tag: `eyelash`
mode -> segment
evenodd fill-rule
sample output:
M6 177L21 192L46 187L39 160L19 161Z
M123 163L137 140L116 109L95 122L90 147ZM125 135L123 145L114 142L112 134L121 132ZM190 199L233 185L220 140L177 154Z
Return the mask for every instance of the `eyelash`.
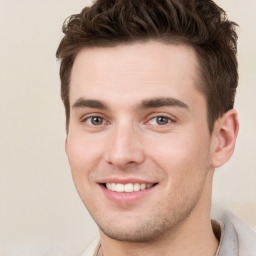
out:
M170 124L171 123L175 122L173 119L168 116L164 115L156 115L158 116L154 116L149 119L146 123L146 124L151 125L160 126L164 127ZM157 123L158 120L157 119L160 118L166 119L167 123L165 124L161 124ZM155 124L150 124L150 121L154 120L154 118L155 120L156 118Z
M106 125L104 124L108 122L105 120L106 119L102 117L97 115L91 115L93 116L89 116L82 119L82 123L88 123L89 120L91 120L89 125L95 127L103 125ZM103 122L98 125L92 123L92 120L93 118L97 118L103 120L101 121Z
M165 127L171 123L176 122L173 119L168 116L164 115L158 115L151 117L145 124L154 126ZM103 125L109 124L109 122L104 118L98 115L91 115L93 116L88 116L82 119L82 123L86 123L93 127L99 127ZM161 118L166 119L167 123L162 124L156 123L158 122L157 118ZM101 123L97 125L98 124L93 124L93 118L97 118L102 120L102 122ZM151 121L153 120L156 119L155 123L154 124L150 124ZM87 122L89 121L90 123Z

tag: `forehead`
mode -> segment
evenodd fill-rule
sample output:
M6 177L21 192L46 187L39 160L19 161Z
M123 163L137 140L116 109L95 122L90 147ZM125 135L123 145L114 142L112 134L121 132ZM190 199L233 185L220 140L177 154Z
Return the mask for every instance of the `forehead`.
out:
M100 98L105 99L111 97L114 101L114 95L118 97L122 96L123 99L137 100L154 96L167 96L167 94L172 97L186 97L194 91L198 91L200 80L198 63L195 51L192 47L185 45L165 44L160 42L150 41L152 42L136 43L111 47L98 47L86 48L79 52L74 62L71 74L70 91L70 103L74 102L79 97Z

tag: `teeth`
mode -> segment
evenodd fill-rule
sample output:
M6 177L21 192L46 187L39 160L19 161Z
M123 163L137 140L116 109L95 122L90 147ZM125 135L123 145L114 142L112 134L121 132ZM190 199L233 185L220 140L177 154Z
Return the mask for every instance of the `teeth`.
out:
M136 191L143 190L147 189L153 186L153 184L147 184L143 183L143 184L136 183L134 184L130 183L126 184L114 183L106 183L106 185L107 189L112 191L119 192L126 192L128 193Z
M122 184L116 184L115 189L116 192L124 192L124 185Z
M116 191L116 184L114 183L112 183L110 184L111 188L112 191Z
M137 183L133 185L133 189L134 191L138 191L142 188L140 188L140 185L141 184Z
M146 184L141 184L140 189L142 190L146 189Z
M129 183L131 184L125 184L124 187L124 191L127 192L133 192L133 184Z
M112 185L110 183L106 183L106 185L107 189L112 190Z
M146 188L149 188L153 186L153 184L148 184L147 183Z

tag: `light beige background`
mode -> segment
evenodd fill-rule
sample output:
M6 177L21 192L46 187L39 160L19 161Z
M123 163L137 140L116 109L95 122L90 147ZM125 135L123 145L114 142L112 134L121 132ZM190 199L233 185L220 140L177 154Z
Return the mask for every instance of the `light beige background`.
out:
M58 63L55 58L55 51L62 36L61 27L63 20L72 13L77 13L91 1L69 0L0 0L0 255L22 256L59 255L79 255L97 232L96 226L80 201L73 185L72 180L64 150L65 131L64 126L65 122L64 111L59 95ZM240 119L241 126L235 154L229 163L216 171L213 199L225 206L230 207L255 228L256 226L256 82L256 31L256 0L218 0L217 2L227 11L229 18L239 23L239 63L240 81L236 104Z

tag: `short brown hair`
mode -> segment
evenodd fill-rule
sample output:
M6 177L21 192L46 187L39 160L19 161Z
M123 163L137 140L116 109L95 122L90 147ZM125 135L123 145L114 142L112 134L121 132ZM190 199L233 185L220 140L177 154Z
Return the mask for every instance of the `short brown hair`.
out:
M91 7L85 7L80 14L76 14L71 16L64 22L63 27L64 36L57 50L56 57L61 60L60 70L61 88L61 96L65 106L66 114L66 123L67 131L70 117L69 88L71 71L75 58L80 50L86 47L93 47L102 46L111 47L121 44L152 40L161 41L165 43L183 43L192 46L196 52L200 66L203 85L201 89L207 98L208 124L211 133L215 121L227 111L233 108L235 95L238 81L237 61L236 57L237 49L237 35L235 31L236 24L227 19L225 11L218 6L211 0L96 0Z

